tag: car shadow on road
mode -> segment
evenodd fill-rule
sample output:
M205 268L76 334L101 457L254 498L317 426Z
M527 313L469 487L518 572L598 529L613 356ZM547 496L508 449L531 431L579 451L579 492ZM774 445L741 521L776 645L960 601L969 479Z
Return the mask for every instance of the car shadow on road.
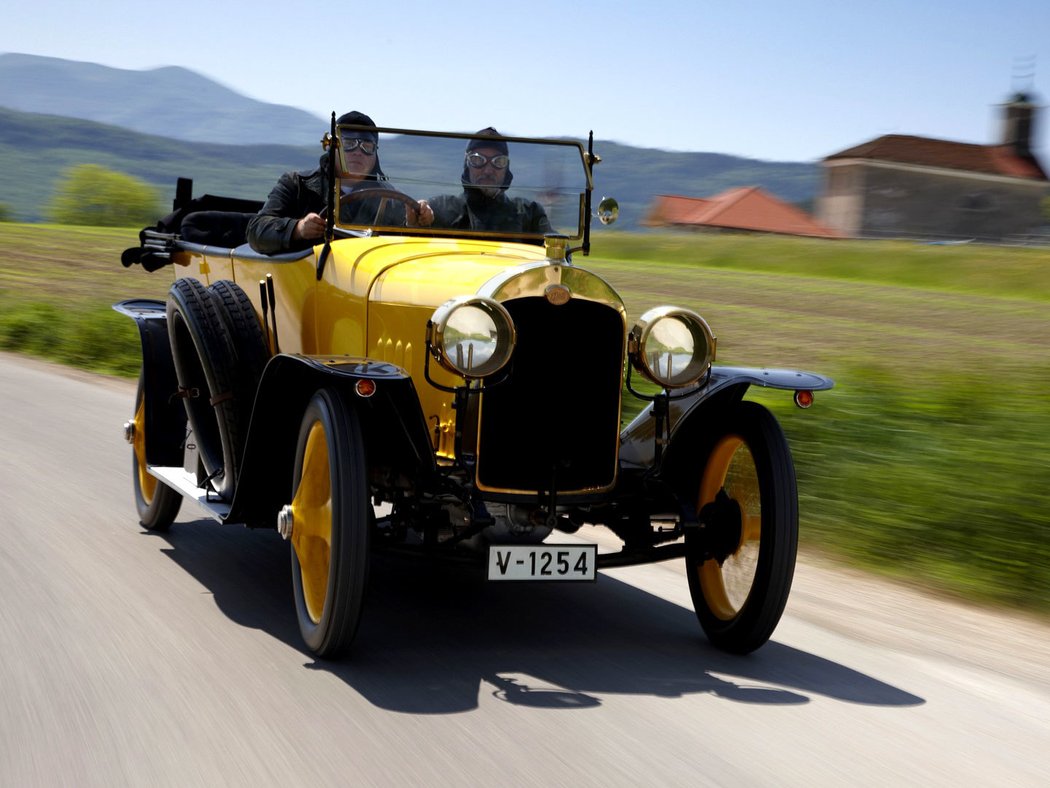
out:
M164 538L163 552L211 591L220 609L233 623L261 631L304 653L307 668L335 675L379 708L410 714L448 714L476 708L480 692L510 703L545 708L585 708L601 705L602 695L627 694L675 697L704 693L735 702L778 705L803 704L818 695L850 703L883 706L915 706L924 699L834 661L774 641L744 658L726 654L709 646L692 611L604 575L594 584L503 584L487 582L478 568L434 564L414 557L378 555L373 562L364 613L351 656L340 662L317 660L302 645L292 603L289 547L276 533L201 522L177 523Z

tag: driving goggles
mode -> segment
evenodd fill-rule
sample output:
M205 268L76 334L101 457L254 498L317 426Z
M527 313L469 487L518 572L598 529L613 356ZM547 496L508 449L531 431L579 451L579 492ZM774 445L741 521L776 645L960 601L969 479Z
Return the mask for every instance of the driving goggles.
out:
M509 164L509 156L501 154L489 157L476 152L471 152L466 155L466 162L469 167L477 169L489 164L496 169L506 169Z
M348 153L360 148L363 154L371 156L375 154L378 147L378 143L367 140L355 138L345 139L342 140L343 151Z

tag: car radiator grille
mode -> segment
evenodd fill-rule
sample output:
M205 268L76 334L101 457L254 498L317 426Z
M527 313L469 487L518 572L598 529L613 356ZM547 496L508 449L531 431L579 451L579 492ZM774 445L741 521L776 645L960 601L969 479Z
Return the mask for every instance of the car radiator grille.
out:
M503 302L514 320L517 336L509 380L486 390L481 397L477 469L477 481L481 490L533 494L550 492L552 488L561 493L596 492L615 483L625 336L625 325L620 311L607 305L577 298L557 307L542 297L524 297Z

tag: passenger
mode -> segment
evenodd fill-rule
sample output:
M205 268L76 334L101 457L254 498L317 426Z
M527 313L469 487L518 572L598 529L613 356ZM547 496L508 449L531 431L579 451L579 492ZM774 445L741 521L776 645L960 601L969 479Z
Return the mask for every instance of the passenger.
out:
M304 249L316 244L323 238L326 224L323 212L327 206L327 197L330 187L329 156L326 152L321 158L319 167L311 171L289 172L282 175L258 213L249 220L247 231L248 242L255 251L268 254ZM362 188L393 190L381 168L378 156L378 133L360 130L342 134L343 154L348 172L341 174L340 180L344 194ZM420 200L422 216L411 215L406 218L403 204L388 200L382 217L377 217L381 202L379 198L350 201L342 207L340 221L347 223L370 223L381 218L385 224L401 225L430 222L430 209ZM350 124L375 128L375 124L369 116L353 110L338 118L337 125Z
M505 193L512 180L508 144L499 137L495 128L489 127L478 132L467 144L461 181L464 187L462 195L444 195L432 198L428 204L434 213L433 226L437 227L469 230L543 234L553 232L549 219L540 203L519 197L509 198ZM420 219L420 224L427 224L425 216Z

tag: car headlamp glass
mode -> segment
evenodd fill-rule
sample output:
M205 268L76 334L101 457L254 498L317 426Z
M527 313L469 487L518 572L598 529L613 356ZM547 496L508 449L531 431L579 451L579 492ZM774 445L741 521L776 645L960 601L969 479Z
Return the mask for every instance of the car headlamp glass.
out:
M710 367L715 355L715 337L704 319L692 311L680 308L664 306L652 309L643 314L632 331L633 338L631 360L636 369L652 381L665 388L681 388L695 383L705 375Z
M470 296L450 300L436 310L431 321L430 349L442 366L452 372L467 378L484 378L500 370L510 358L515 341L515 330L509 313L500 303L488 298Z

